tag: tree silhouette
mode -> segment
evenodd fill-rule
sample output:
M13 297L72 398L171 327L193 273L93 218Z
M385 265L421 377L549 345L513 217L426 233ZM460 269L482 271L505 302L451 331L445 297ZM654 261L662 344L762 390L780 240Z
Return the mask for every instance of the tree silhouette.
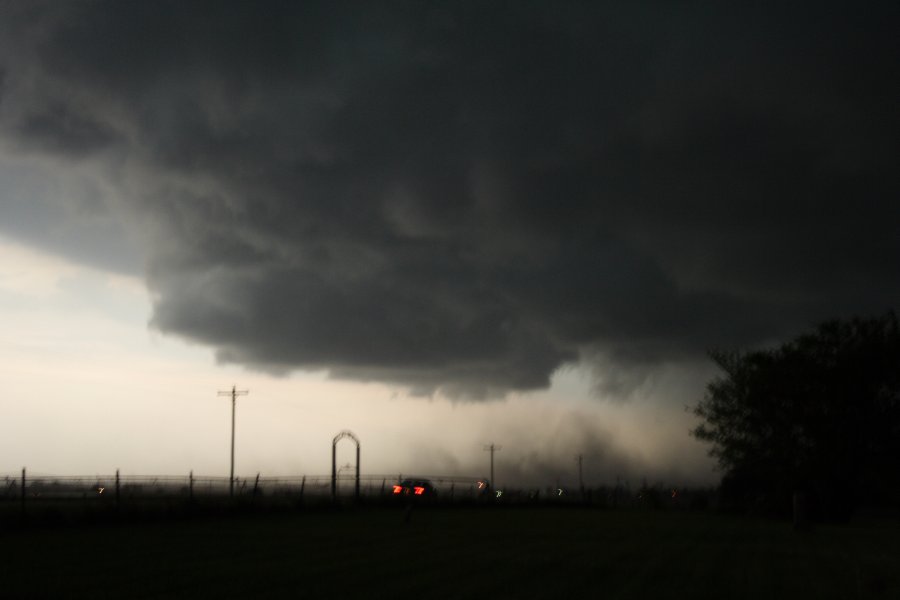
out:
M828 321L776 349L744 352L714 352L710 355L725 373L708 384L705 397L693 410L703 421L691 434L712 444L711 453L724 471L722 490L726 501L756 504L767 510L789 511L792 494L800 492L809 497L820 516L831 519L846 519L860 502L898 504L900 485L896 460L900 455L900 328L895 312L877 318Z

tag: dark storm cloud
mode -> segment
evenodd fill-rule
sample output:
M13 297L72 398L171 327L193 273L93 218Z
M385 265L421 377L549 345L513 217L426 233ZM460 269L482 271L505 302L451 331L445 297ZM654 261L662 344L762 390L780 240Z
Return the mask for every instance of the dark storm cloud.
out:
M619 7L566 3L22 3L5 5L0 120L6 151L88 169L118 193L106 204L141 226L134 234L146 243L154 327L213 345L224 359L271 370L324 367L337 376L402 382L418 391L486 395L545 386L557 366L596 355L625 369L698 354L712 346L753 344L790 334L818 318L895 307L900 291L898 177L897 7L869 3L864 10L827 2L808 10L623 3Z

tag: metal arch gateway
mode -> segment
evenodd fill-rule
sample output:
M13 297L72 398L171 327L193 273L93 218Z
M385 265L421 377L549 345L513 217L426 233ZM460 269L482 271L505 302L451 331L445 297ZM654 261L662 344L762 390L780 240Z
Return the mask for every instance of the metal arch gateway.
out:
M354 495L355 501L359 502L360 490L360 442L357 436L348 430L343 430L333 438L332 447L332 463L331 492L332 502L336 501L337 492L336 487L337 472L336 461L336 446L339 441L344 438L350 438L355 442L356 446L355 490Z

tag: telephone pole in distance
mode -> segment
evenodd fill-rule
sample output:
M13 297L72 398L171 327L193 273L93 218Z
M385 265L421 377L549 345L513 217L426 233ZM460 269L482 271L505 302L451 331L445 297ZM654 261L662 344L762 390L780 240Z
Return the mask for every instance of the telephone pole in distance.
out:
M582 467L583 461L583 454L577 454L576 458L578 465L578 469L579 487L582 494L584 494L583 473Z
M236 397L249 394L249 390L237 390L235 385L230 391L219 391L217 396L231 396L232 404L232 416L231 439L231 453L230 468L229 491L230 496L233 497L234 493L234 483L235 429L235 415Z
M500 451L502 448L502 446L496 446L493 442L489 445L485 445L483 448L484 451L490 451L490 484L493 489L496 485L494 479L494 455L495 451Z

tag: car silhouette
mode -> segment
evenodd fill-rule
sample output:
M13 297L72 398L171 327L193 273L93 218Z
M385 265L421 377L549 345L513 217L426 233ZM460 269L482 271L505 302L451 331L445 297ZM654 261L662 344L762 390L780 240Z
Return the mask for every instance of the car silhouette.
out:
M414 500L423 499L432 499L436 497L437 493L433 485L430 481L423 479L406 479L393 486L392 497Z

